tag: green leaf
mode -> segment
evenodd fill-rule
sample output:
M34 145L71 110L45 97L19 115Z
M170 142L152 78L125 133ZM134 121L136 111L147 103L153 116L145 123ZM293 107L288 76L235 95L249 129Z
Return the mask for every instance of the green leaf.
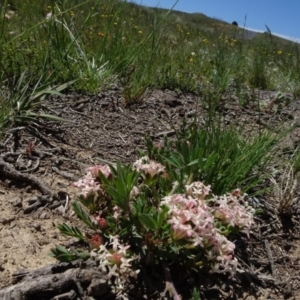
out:
M74 260L74 256L67 250L63 247L58 245L58 246L55 247L57 248L51 249L51 253L49 255L53 257L62 262L68 262Z
M130 200L130 193L132 189L137 183L138 179L140 175L136 170L132 169L131 165L127 165L123 166L120 162L117 162L116 167L110 165L111 171L113 175L113 178L109 180L105 179L103 175L100 174L100 178L105 184L103 188L113 199L112 202L126 212L130 212L129 202Z
M91 255L87 252L80 250L76 251L78 250L73 249L72 250L78 258L85 260L89 258L90 256Z
M199 159L195 159L197 160L194 160L187 164L189 165L187 165L188 167L191 166L198 164Z
M55 86L52 91L53 92L62 92L60 91L64 90L71 85L77 81L79 79L74 79L76 80L73 80L58 86Z
M183 168L182 167L182 164L179 158L179 157L178 153L177 155L174 153L173 152L169 158L168 157L164 157L164 159L172 165L179 169Z
M165 217L168 212L168 208L165 206L164 205L161 209L161 210L158 215L157 220L157 229L160 229L162 226L165 220Z
M81 232L77 227L71 227L68 225L64 223L57 226L60 231L61 232L66 235L75 237L81 240L84 240L84 236Z
M74 211L78 217L80 219L91 229L95 230L96 229L96 225L93 222L89 216L82 208L78 202L79 201L76 201L72 203L72 207Z
M82 251L77 251L73 249L72 252L59 245L58 244L55 248L51 249L51 253L48 254L52 257L53 257L62 262L69 262L77 259L81 259L85 260L90 257L89 253Z
M146 214L142 214L138 216L141 223L147 228L152 230L156 230L158 228L158 224L157 224L156 220Z

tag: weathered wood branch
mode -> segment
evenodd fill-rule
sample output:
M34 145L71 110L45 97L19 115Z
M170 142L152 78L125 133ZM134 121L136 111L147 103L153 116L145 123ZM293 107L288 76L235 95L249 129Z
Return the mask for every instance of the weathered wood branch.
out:
M50 274L52 272L49 268L39 272L42 274L45 273L47 274L36 277L33 272L30 272L24 276L22 282L16 284L0 290L0 299L7 300L17 300L50 299L60 295L63 293L68 293L72 290L76 291L78 297L84 297L83 292L82 285L87 287L87 294L90 296L100 296L105 294L108 289L108 285L107 281L102 273L94 269L87 269L75 268L69 269L62 273Z

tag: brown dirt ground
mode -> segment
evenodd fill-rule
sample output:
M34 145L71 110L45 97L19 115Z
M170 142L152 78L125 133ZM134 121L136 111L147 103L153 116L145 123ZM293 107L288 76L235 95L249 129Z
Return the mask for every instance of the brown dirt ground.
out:
M186 94L165 90L155 90L146 94L139 104L126 106L120 89L116 86L109 90L101 92L97 95L83 95L73 92L59 98L52 98L45 103L42 111L63 117L71 121L60 124L47 121L17 130L17 134L6 133L2 141L1 153L12 151L24 153L19 158L9 162L17 169L26 171L31 159L25 153L33 142L35 151L44 153L40 160L40 166L32 174L42 179L56 192L60 192L62 204L58 202L56 208L50 208L48 204L31 211L23 212L29 204L34 202L33 198L40 195L40 191L34 186L7 178L0 173L0 235L1 239L0 254L0 289L12 284L12 274L22 269L36 269L56 261L47 254L54 245L68 243L71 239L61 235L55 226L63 222L76 223L70 208L70 202L75 199L75 192L70 184L83 173L85 167L105 161L133 162L138 156L137 149L143 149L145 135L149 135L156 142L162 141L164 133L172 136L172 130L179 127L184 116L190 121L195 114L201 119L205 113L202 107L200 98L192 94ZM256 219L256 225L249 239L239 237L236 239L237 255L240 259L239 271L236 278L229 281L222 275L211 275L198 278L202 293L202 299L300 299L300 247L299 202L297 198L292 208L286 216L277 216L272 197L260 197L259 202L265 213ZM290 103L291 95L285 95L284 99L274 101L276 93L268 91L261 92L257 91L251 95L249 91L248 99L255 98L243 108L239 106L235 97L229 95L223 97L220 111L224 124L246 125L248 132L257 132L275 124L282 124L285 128L298 123L300 112L299 100L295 99ZM284 140L283 147L291 152L298 147L300 130L297 128ZM56 169L69 173L69 178L58 173ZM257 103L261 104L261 112L257 112ZM179 287L183 284L175 280Z

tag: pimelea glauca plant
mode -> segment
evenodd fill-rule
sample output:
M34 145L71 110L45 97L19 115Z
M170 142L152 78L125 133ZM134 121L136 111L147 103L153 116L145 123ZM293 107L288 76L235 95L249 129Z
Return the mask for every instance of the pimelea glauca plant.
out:
M171 264L193 269L206 268L211 272L223 273L234 275L237 267L237 260L234 256L235 245L226 238L231 233L244 232L248 235L253 222L253 209L247 205L240 190L236 189L221 196L212 195L211 187L200 181L190 181L191 177L182 177L185 182L178 182L171 173L167 173L164 165L144 156L131 165L98 165L87 168L85 176L73 184L78 188L78 201L74 202L72 206L76 214L89 228L89 234L82 233L78 228L63 224L58 227L61 232L87 242L90 248L89 252L65 249L59 246L52 250L52 255L60 260L69 261L78 258L91 258L99 262L99 267L113 282L114 289L119 296L124 292L124 288L131 278L137 277L142 267L164 267ZM168 289L174 298L178 296L175 289ZM88 209L82 209L81 205Z

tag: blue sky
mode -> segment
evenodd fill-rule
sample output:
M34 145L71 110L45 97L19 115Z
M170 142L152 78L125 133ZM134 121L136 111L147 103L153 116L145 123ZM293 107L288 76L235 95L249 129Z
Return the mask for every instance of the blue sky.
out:
M265 23L269 27L272 33L289 37L300 40L300 0L179 0L174 9L191 13L196 12L202 13L210 17L214 17L230 23L234 21L238 22L239 26L244 27L245 19L246 16L246 26L247 28L259 31L266 31ZM165 8L170 8L175 4L176 0L129 0L132 2L146 6Z

